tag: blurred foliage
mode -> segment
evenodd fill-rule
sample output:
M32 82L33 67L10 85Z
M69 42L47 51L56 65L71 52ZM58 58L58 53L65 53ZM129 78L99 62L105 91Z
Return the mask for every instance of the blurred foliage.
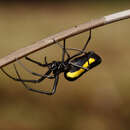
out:
M65 80L62 74L61 75L56 94L53 96L42 95L25 90L20 83L15 82L8 78L0 71L0 81L0 129L9 128L22 130L26 128L31 129L44 129L49 130L51 129L56 130L60 129L65 130L96 130L130 130L130 79L129 81L130 73L130 62L129 58L130 52L129 50L130 46L130 38L129 36L130 32L129 28L130 24L130 20L128 19L99 28L92 31L92 39L88 47L88 50L93 50L103 58L102 64L92 70L83 76L78 80L74 82L69 82ZM79 3L75 4L76 3L44 4L45 3L37 4L22 4L18 2L15 4L0 4L0 56L1 58L16 50L26 46L32 44L36 41L78 24L86 22L92 19L130 8L129 7L130 2L123 1L122 3L116 0L115 4L112 3L108 4L100 2L89 2L86 4ZM61 49L55 45L53 46L39 51L29 56L39 61L43 62L44 56L47 56L47 61L59 60L61 55ZM80 35L67 39L67 47L82 48L88 37L88 33L86 32ZM22 59L22 61L27 67L36 72L43 73L44 69L30 63ZM32 87L45 89L51 86L51 82L46 81L36 86L31 84ZM17 63L16 63L22 77L30 79L30 78L35 78L23 71ZM5 68L10 73L15 76L15 74L12 65Z

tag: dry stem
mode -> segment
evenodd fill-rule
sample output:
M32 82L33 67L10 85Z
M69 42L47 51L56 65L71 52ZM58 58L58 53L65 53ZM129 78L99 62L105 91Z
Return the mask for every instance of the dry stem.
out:
M22 48L0 59L0 68L13 62L16 60L28 55L39 50L47 47L59 41L63 41L62 40L73 36L89 30L98 27L108 24L125 19L130 18L130 9L128 10L127 10L116 13L102 17L98 19L92 20L86 23L79 25L73 27L69 29L56 34L49 37L43 39L31 45L24 48Z

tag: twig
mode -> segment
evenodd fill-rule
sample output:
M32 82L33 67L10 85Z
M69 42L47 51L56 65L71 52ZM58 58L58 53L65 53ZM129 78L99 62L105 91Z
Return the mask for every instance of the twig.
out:
M102 17L98 19L92 20L86 23L75 26L69 29L56 34L41 40L36 42L36 43L33 44L24 48L22 48L12 53L7 56L4 56L6 57L0 59L0 68L13 62L17 59L19 59L30 54L39 50L47 47L57 42L62 40L73 36L89 30L98 27L108 24L125 19L130 18L130 9L128 10L127 10L116 13Z

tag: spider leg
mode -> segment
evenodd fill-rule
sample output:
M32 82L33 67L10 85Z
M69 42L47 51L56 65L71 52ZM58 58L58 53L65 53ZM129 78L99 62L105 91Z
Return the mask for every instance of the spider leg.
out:
M63 45L63 46L59 43L56 44L59 45L60 48L64 49L64 54L65 52L68 57L69 59L70 56L68 52L67 51L66 47L64 47L65 43L65 39L64 38Z
M75 54L66 60L68 61L73 58L77 56L82 54L82 52L83 54L88 44L91 39L91 28L90 30L88 40L86 42L82 50L76 54ZM74 50L75 50L75 49L74 48Z
M34 63L38 65L43 67L47 67L47 66L52 64L50 63L47 64L47 63L44 64L34 60L28 57L25 57L25 59ZM46 58L47 57L43 58L46 59Z
M52 71L50 70L47 71L43 76L36 80L29 80L16 78L10 75L2 68L1 67L2 72L10 78L16 81L20 81L34 83L38 83L42 81L46 78L47 78L46 75L48 76ZM16 65L15 67L15 63L14 66L15 70L17 70ZM54 77L53 76L53 78L54 78Z
M69 60L70 56L67 50L79 51L81 53L86 53L86 52L80 49L74 48L66 48L65 45L65 40L67 39L64 39L63 46L59 43L56 44L60 46L58 47L61 47L63 51L62 57L62 61L64 61L64 58L65 52L68 57Z
M28 57L25 57L26 59L41 66L44 67L48 67L49 71L50 70L49 65L51 65L51 63L47 63L46 57L46 55L44 59L45 63L46 64L43 64L32 59ZM26 70L26 71L31 72L33 75L42 76L42 75L36 73L29 70L30 69L27 70L28 69L24 67L24 65L22 65L24 69L25 68ZM48 77L46 78L51 79L55 77L53 76L45 75L45 77Z
M50 71L50 67L51 63L48 64L47 61L46 56L44 59L45 63L47 66Z
M64 38L63 46L62 51L63 49L62 58L62 62L64 62L65 54L66 50L65 52L65 40ZM67 54L68 54L68 53L67 52Z
M20 76L14 63L14 66L16 73L18 77L21 81L23 85L26 89L30 90L30 88L22 81Z
M65 51L69 59L70 56L68 52L66 51L68 50L79 51L85 53L87 53L81 49L73 48L65 48ZM56 44L60 46L58 47L61 47L63 50L63 46L59 43Z
M33 72L29 69L23 64L19 61L16 61L21 65L19 66L24 67L22 68L33 75L42 77L42 75L37 73Z
M68 63L72 65L73 65L73 66L81 68L88 71L89 69L81 66L73 63L71 62Z
M55 79L53 87L51 92L38 90L28 87L21 78L19 73L14 63L14 67L19 80L20 80L23 85L27 90L35 92L49 95L53 95L56 91L57 84L59 79L59 76L56 76Z
M83 52L85 50L88 44L91 39L91 30L90 28L88 40L86 42L82 50Z
M33 75L42 77L43 75L37 73L30 70L23 64L19 61L17 61L27 72L32 74ZM46 78L50 79L54 78L54 76L45 75Z
M29 90L35 92L48 95L53 95L56 91L57 86L59 79L59 75L55 77L55 79L53 87L51 91L50 92L48 91L43 91L30 88Z
M84 69L88 71L89 69L89 64L90 66L89 61L89 59L92 55L93 54L92 50L88 56L88 68L83 67L74 63L73 64L70 60L69 63L70 64L77 67Z
M66 39L64 39L63 42L63 47L65 52L69 59L70 56L66 49Z

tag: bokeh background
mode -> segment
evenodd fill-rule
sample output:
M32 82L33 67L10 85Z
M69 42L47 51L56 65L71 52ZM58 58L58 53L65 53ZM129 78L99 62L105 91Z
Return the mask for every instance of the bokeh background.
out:
M92 30L92 38L87 50L93 50L102 57L102 63L74 82L68 82L64 77L62 73L61 75L56 94L52 96L50 96L34 93L26 90L21 83L13 81L7 77L0 71L0 128L3 129L10 129L9 128L22 130L25 129L56 130L60 129L65 130L111 130L130 130L130 62L129 58L130 54L130 20L128 19ZM16 50L34 43L34 42L51 35L69 28L75 25L84 23L92 19L104 16L116 12L128 9L130 4L130 0L101 0L97 1L81 0L80 1L72 0L35 1L10 1L0 1L0 58L1 58ZM62 51L56 44L50 47L30 55L30 57L42 62L44 61L44 56L47 56L48 63L54 60L60 60ZM67 40L67 47L82 48L88 37L88 32L76 36ZM40 73L44 73L44 68L37 67L37 66L22 59L21 62L34 71ZM32 87L46 89L52 87L53 81L48 80L36 85L30 84ZM22 77L29 79L37 79L36 78L25 72L20 65L16 63ZM12 65L4 68L10 73L15 76L15 73Z

